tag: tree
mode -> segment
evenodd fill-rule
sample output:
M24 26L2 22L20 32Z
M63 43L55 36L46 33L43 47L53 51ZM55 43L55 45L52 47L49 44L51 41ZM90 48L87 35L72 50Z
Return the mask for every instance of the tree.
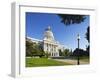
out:
M73 56L75 57L80 56L78 57L85 56L87 55L87 52L85 50L76 48L73 52Z
M41 46L39 45L41 44L38 44L34 43L33 46L33 48L35 52L34 56L39 56L40 58L45 55L45 54Z
M90 27L88 26L86 34L86 38L89 44L90 42ZM90 45L88 45L88 48L87 46L86 50L89 57L90 49Z
M62 52L60 48L59 50L59 56L63 56L63 50Z
M89 56L90 50L90 46L88 45L87 49L86 47L87 56Z
M88 26L86 34L86 38L88 41L89 43L90 41L90 27Z
M26 56L31 56L32 58L33 54L33 52L32 54L33 50L33 43L29 41L26 41Z
M50 53L49 52L45 52L45 56L47 59L50 55Z
M64 56L68 56L70 52L69 49L65 49L64 52L63 50Z
M62 53L62 56L70 56L71 52L69 49L65 49Z
M40 45L40 44L33 43L32 41L26 40L26 56L31 56L29 57L37 56L41 57L45 55L45 54L41 46Z
M61 18L61 22L65 24L65 25L76 24L74 23L78 24L84 21L86 17L84 16L86 15L78 15L66 14L59 14L57 15Z
M68 49L64 49L63 52L60 48L59 51L59 55L62 56L70 56L72 53L73 52Z

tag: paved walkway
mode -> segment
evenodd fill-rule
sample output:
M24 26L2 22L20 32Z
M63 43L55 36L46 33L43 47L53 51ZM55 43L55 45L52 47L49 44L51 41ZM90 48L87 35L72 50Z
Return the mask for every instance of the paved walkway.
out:
M64 62L69 63L75 65L77 65L77 60L67 59L55 59L53 60ZM89 64L89 62L81 61L80 59L80 64Z

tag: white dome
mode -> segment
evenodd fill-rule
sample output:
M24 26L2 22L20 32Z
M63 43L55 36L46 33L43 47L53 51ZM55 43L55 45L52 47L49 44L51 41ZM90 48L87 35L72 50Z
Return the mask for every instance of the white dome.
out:
M50 26L47 26L49 27L45 30L44 35L44 39L49 40L54 40L54 36L52 31L51 30Z

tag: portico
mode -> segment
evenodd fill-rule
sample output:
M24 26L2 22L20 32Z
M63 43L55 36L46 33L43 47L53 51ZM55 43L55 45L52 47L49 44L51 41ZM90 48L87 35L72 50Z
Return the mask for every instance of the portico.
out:
M59 56L58 47L58 45L54 43L49 43L51 42L44 41L44 51L50 53L52 57L53 56Z

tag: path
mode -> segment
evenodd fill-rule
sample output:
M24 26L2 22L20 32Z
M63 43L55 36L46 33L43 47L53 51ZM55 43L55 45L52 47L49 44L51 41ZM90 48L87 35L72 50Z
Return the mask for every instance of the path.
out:
M75 65L77 65L77 60L67 59L55 59L53 60L64 62L69 63ZM89 62L83 61L80 60L80 64L89 64Z

